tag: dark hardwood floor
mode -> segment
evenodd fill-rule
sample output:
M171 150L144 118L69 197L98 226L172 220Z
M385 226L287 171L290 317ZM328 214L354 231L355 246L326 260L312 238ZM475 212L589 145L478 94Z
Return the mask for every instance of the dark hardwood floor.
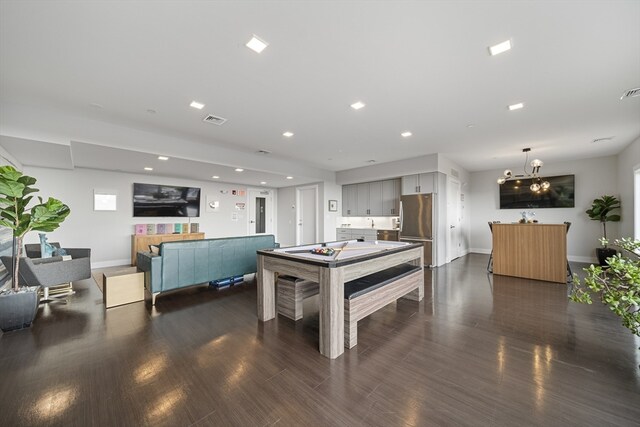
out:
M305 301L305 318L297 323L281 317L263 324L256 317L256 285L252 282L220 291L201 287L159 297L156 308L142 302L105 310L97 287L91 279L74 284L77 292L66 304L43 305L32 329L4 334L0 339L0 424L8 426L304 426L459 426L623 426L640 424L640 341L623 328L617 318L601 304L586 306L568 302L565 285L486 275L487 255L472 254L431 272L422 303L400 300L360 322L357 346L332 362L318 354L317 296Z

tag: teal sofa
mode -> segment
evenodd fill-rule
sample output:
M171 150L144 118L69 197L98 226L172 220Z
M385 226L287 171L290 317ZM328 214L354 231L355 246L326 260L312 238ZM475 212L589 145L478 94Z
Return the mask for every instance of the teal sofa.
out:
M166 242L160 244L158 254L150 252L137 252L137 270L145 273L145 286L152 296L152 304L155 305L156 298L160 293L231 277L257 272L257 258L256 251L278 247L272 234L251 236Z

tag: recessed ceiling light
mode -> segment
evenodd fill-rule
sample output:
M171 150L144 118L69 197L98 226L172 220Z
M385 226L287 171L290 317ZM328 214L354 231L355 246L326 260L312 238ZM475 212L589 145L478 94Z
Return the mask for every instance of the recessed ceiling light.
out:
M164 160L163 161L169 160L169 157L163 156L158 156L159 161L160 160Z
M511 49L511 43L510 39L505 41L489 47L489 51L492 56L494 56L507 51Z
M521 109L525 106L524 105L523 103L516 103L518 104L513 104L508 106L508 109L511 111Z
M377 161L372 159L371 160L367 160L366 163L374 163Z
M144 167L144 170L148 171L152 171L154 169L151 167Z
M358 110L364 107L366 105L362 102L360 101L354 102L356 103L351 104L351 108Z
M263 181L261 181L260 184L263 185L267 184L267 182Z
M254 34L250 41L246 44L246 46L257 53L261 53L268 45L269 44L259 38L256 36Z
M93 108L99 109L103 109L104 107L103 105L96 103L90 103L89 106Z
M292 176L288 176L287 175L286 179L290 180L294 178Z
M150 114L155 114L158 112L154 109L147 109L146 112Z
M282 134L282 135L288 138L293 136L295 134L289 131L287 131Z
M412 132L408 131L406 131L401 133L401 136L406 138L412 136Z
M200 109L204 108L205 104L199 103L201 102L193 101L190 103L190 107L192 107L200 110Z
M219 179L220 177L216 175L212 176L213 179Z
M245 170L241 168L236 168L235 171L238 172L242 172Z
M474 128L475 126L475 124L469 124L465 127L470 128Z

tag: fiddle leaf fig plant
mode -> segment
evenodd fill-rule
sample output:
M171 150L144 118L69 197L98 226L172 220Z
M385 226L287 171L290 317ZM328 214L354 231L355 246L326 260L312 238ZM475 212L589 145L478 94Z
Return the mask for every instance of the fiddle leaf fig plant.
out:
M608 268L593 265L583 270L587 273L583 283L575 274L573 280L573 287L570 294L570 299L575 302L592 304L592 297L597 297L617 315L622 319L622 324L634 334L640 337L640 240L633 240L629 238L623 238L614 242L613 246L621 249L619 253L607 259Z
M603 227L603 237L606 241L607 237L606 230L606 222L618 222L621 218L619 214L614 214L613 212L620 209L621 205L619 200L614 196L605 195L600 198L593 200L591 208L585 212L591 220L595 220L600 221ZM604 243L604 247L607 248L607 243Z
M35 178L25 175L11 166L0 166L0 225L12 230L13 236L12 287L16 293L19 289L18 281L19 273L19 259L21 254L23 237L30 231L42 231L49 232L57 229L70 213L69 207L56 198L49 198L45 202L41 197L37 197L39 202L29 209L27 207L33 198L31 194L40 191L32 186L37 182Z

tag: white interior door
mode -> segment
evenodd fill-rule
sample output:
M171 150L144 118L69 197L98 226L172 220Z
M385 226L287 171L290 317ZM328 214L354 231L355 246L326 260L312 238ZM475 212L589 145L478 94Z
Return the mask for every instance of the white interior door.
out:
M317 210L318 186L310 186L297 188L296 197L297 201L296 220L297 225L296 230L296 245L318 243L318 225Z
M450 179L447 186L447 221L449 229L448 228L447 245L447 263L457 258L461 255L462 249L461 245L462 241L461 230L461 208L460 195L461 193L460 182L456 180Z
M266 234L274 234L273 225L273 211L274 209L273 190L253 189L248 189L247 193L248 195L247 218L248 224L247 235Z

